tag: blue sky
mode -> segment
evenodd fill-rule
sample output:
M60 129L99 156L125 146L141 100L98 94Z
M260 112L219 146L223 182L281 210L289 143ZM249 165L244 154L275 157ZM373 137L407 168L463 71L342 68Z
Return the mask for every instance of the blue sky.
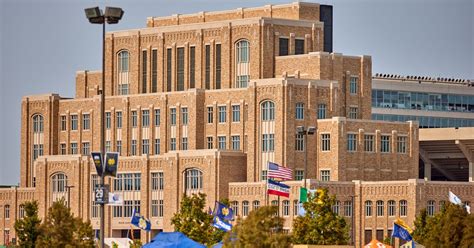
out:
M292 2L279 0L232 1L222 0L132 0L127 1L55 0L0 0L0 184L15 184L19 183L20 165L20 130L21 98L26 95L50 93L58 93L66 98L74 96L75 72L79 70L96 70L101 68L101 30L99 25L90 25L84 15L84 8L94 6L119 6L125 10L125 15L119 24L108 27L109 31L145 27L147 16L164 16L178 13L182 14L203 11L221 10ZM317 2L334 6L334 51L350 55L372 55L374 73L380 72L407 75L438 76L474 79L474 1L466 0L322 0Z

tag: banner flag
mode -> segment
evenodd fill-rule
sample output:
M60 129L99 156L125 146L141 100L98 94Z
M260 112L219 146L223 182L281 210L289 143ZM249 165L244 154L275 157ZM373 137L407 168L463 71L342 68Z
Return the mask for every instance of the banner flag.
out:
M392 237L397 237L406 241L411 241L412 239L412 237L408 231L409 230L407 230L401 226L395 223L394 222Z
M122 194L111 192L109 192L108 195L108 205L115 206L122 206L124 203Z
M134 208L131 220L131 224L132 224L138 227L143 230L147 231L151 231L151 223L149 220L145 219L145 217L140 215L140 213L136 212L136 211Z
M104 170L103 165L103 161L102 154L99 152L91 152L91 156L93 160L97 173L100 176L98 177L102 176Z
M302 187L301 189L300 187L300 194L299 199L300 203L302 203L307 202L308 198L308 193L307 189Z
M269 179L268 178L267 185L267 193L279 196L287 197L288 198L290 194L290 188L289 186L279 182Z
M105 175L109 175L113 177L116 177L117 173L118 162L118 158L119 154L116 152L107 152L105 156L105 172L104 170Z
M226 231L231 231L232 227L232 225L231 224L226 222L220 218L218 217L220 216L216 215L213 220L213 226L221 230Z
M283 180L292 180L293 178L292 173L293 173L292 169L280 166L277 164L272 162L268 162L268 177L271 178L277 178Z
M454 204L461 205L462 205L462 202L460 198L450 191L449 192L449 201Z
M214 213L213 215L217 216L221 219L226 220L233 220L234 218L234 214L233 210L222 203L217 201L215 203L215 208Z

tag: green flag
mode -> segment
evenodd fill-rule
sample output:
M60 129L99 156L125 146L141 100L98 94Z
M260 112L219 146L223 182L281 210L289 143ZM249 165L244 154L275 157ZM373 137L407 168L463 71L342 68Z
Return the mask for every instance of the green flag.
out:
M301 189L300 187L300 195L299 199L301 203L307 202L307 189L302 187Z

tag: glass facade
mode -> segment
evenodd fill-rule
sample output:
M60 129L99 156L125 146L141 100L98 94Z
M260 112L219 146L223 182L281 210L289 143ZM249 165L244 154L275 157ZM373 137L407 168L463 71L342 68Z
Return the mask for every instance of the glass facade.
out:
M422 116L395 115L385 114L372 114L372 119L374 120L393 121L404 122L412 120L419 122L420 128L434 128L455 127L474 127L474 119L460 118L446 118L442 117Z

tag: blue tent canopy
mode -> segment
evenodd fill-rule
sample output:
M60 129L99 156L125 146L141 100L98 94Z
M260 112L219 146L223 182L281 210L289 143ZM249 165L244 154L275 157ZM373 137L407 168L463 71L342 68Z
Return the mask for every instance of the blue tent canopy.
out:
M143 246L145 248L201 248L206 248L206 246L196 242L189 238L187 236L180 232L161 232L152 239L151 242Z

